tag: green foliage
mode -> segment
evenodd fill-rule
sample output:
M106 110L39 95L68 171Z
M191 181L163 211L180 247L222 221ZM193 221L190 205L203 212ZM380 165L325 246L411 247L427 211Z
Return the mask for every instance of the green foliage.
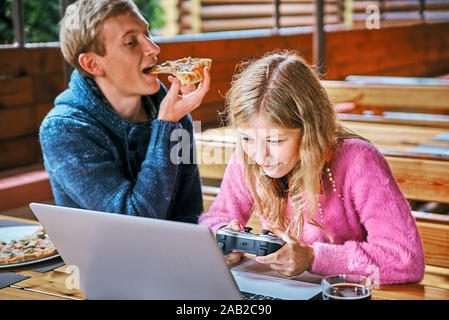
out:
M25 27L24 25L26 42L45 42L58 41L59 28L58 23L60 19L60 13L59 0L50 0L30 1L24 1L24 5Z
M0 44L5 44L12 43L14 38L13 34L12 9L12 0L6 0L4 1L0 1Z
M26 42L45 42L58 41L59 25L60 15L59 0L23 0L24 8L24 12L25 24L24 29ZM0 44L14 43L12 13L12 0L0 0ZM150 24L150 29L157 29L162 27L164 23L163 16L163 11L157 0L134 0L141 12Z
M164 25L163 10L159 4L159 1L155 0L134 0L134 1L140 10L145 19L147 20L150 25L150 30L158 29L162 28Z
M27 0L23 1L24 9L24 31L26 42L44 42L57 41L58 35L59 7L59 0ZM14 39L13 31L12 8L12 0L3 0L0 5L0 43L13 43Z

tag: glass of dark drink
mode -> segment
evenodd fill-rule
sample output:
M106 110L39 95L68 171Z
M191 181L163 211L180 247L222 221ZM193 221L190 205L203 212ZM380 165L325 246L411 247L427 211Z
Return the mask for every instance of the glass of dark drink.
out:
M371 279L367 277L359 275L351 274L340 274L338 275L334 275L323 278L321 283L322 287L322 294L323 300L371 300L371 291L373 287Z

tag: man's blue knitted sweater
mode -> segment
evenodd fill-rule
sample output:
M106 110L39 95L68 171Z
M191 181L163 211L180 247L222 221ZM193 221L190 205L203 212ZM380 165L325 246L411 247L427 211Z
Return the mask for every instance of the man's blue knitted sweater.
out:
M193 160L194 148L192 119L189 114L176 123L156 119L159 106L167 91L161 83L161 89L156 94L142 97L142 101L149 120L144 122L130 122L120 117L115 111L92 79L83 77L75 70L72 75L69 87L56 98L54 107L45 118L40 127L40 141L43 153L45 167L49 175L55 199L57 205L131 215L190 222L196 222L203 209L202 205L201 184L197 165L192 162L177 164L170 159L171 150L179 141L169 141L173 130L182 128L188 131L190 138L190 160Z

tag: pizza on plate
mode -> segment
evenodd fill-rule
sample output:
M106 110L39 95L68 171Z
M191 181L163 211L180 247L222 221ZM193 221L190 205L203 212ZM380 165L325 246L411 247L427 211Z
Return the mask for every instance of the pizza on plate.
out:
M182 85L190 84L194 84L200 82L203 78L203 71L204 67L208 67L210 70L212 60L208 58L196 58L189 57L171 61L167 61L159 65L154 66L150 70L151 73L157 74L162 73L166 73L170 74L174 76L180 80Z
M0 265L14 264L32 261L52 256L57 254L57 250L45 231L41 225L35 232L24 237L18 240L12 240L7 243L0 240Z

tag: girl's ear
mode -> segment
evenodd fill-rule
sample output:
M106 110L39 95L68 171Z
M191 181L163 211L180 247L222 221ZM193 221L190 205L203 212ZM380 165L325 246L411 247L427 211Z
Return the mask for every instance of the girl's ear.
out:
M94 76L103 76L104 74L104 70L100 64L98 60L98 57L93 53L89 52L87 53L83 53L79 55L78 60L79 63L82 68L87 72L93 75Z

